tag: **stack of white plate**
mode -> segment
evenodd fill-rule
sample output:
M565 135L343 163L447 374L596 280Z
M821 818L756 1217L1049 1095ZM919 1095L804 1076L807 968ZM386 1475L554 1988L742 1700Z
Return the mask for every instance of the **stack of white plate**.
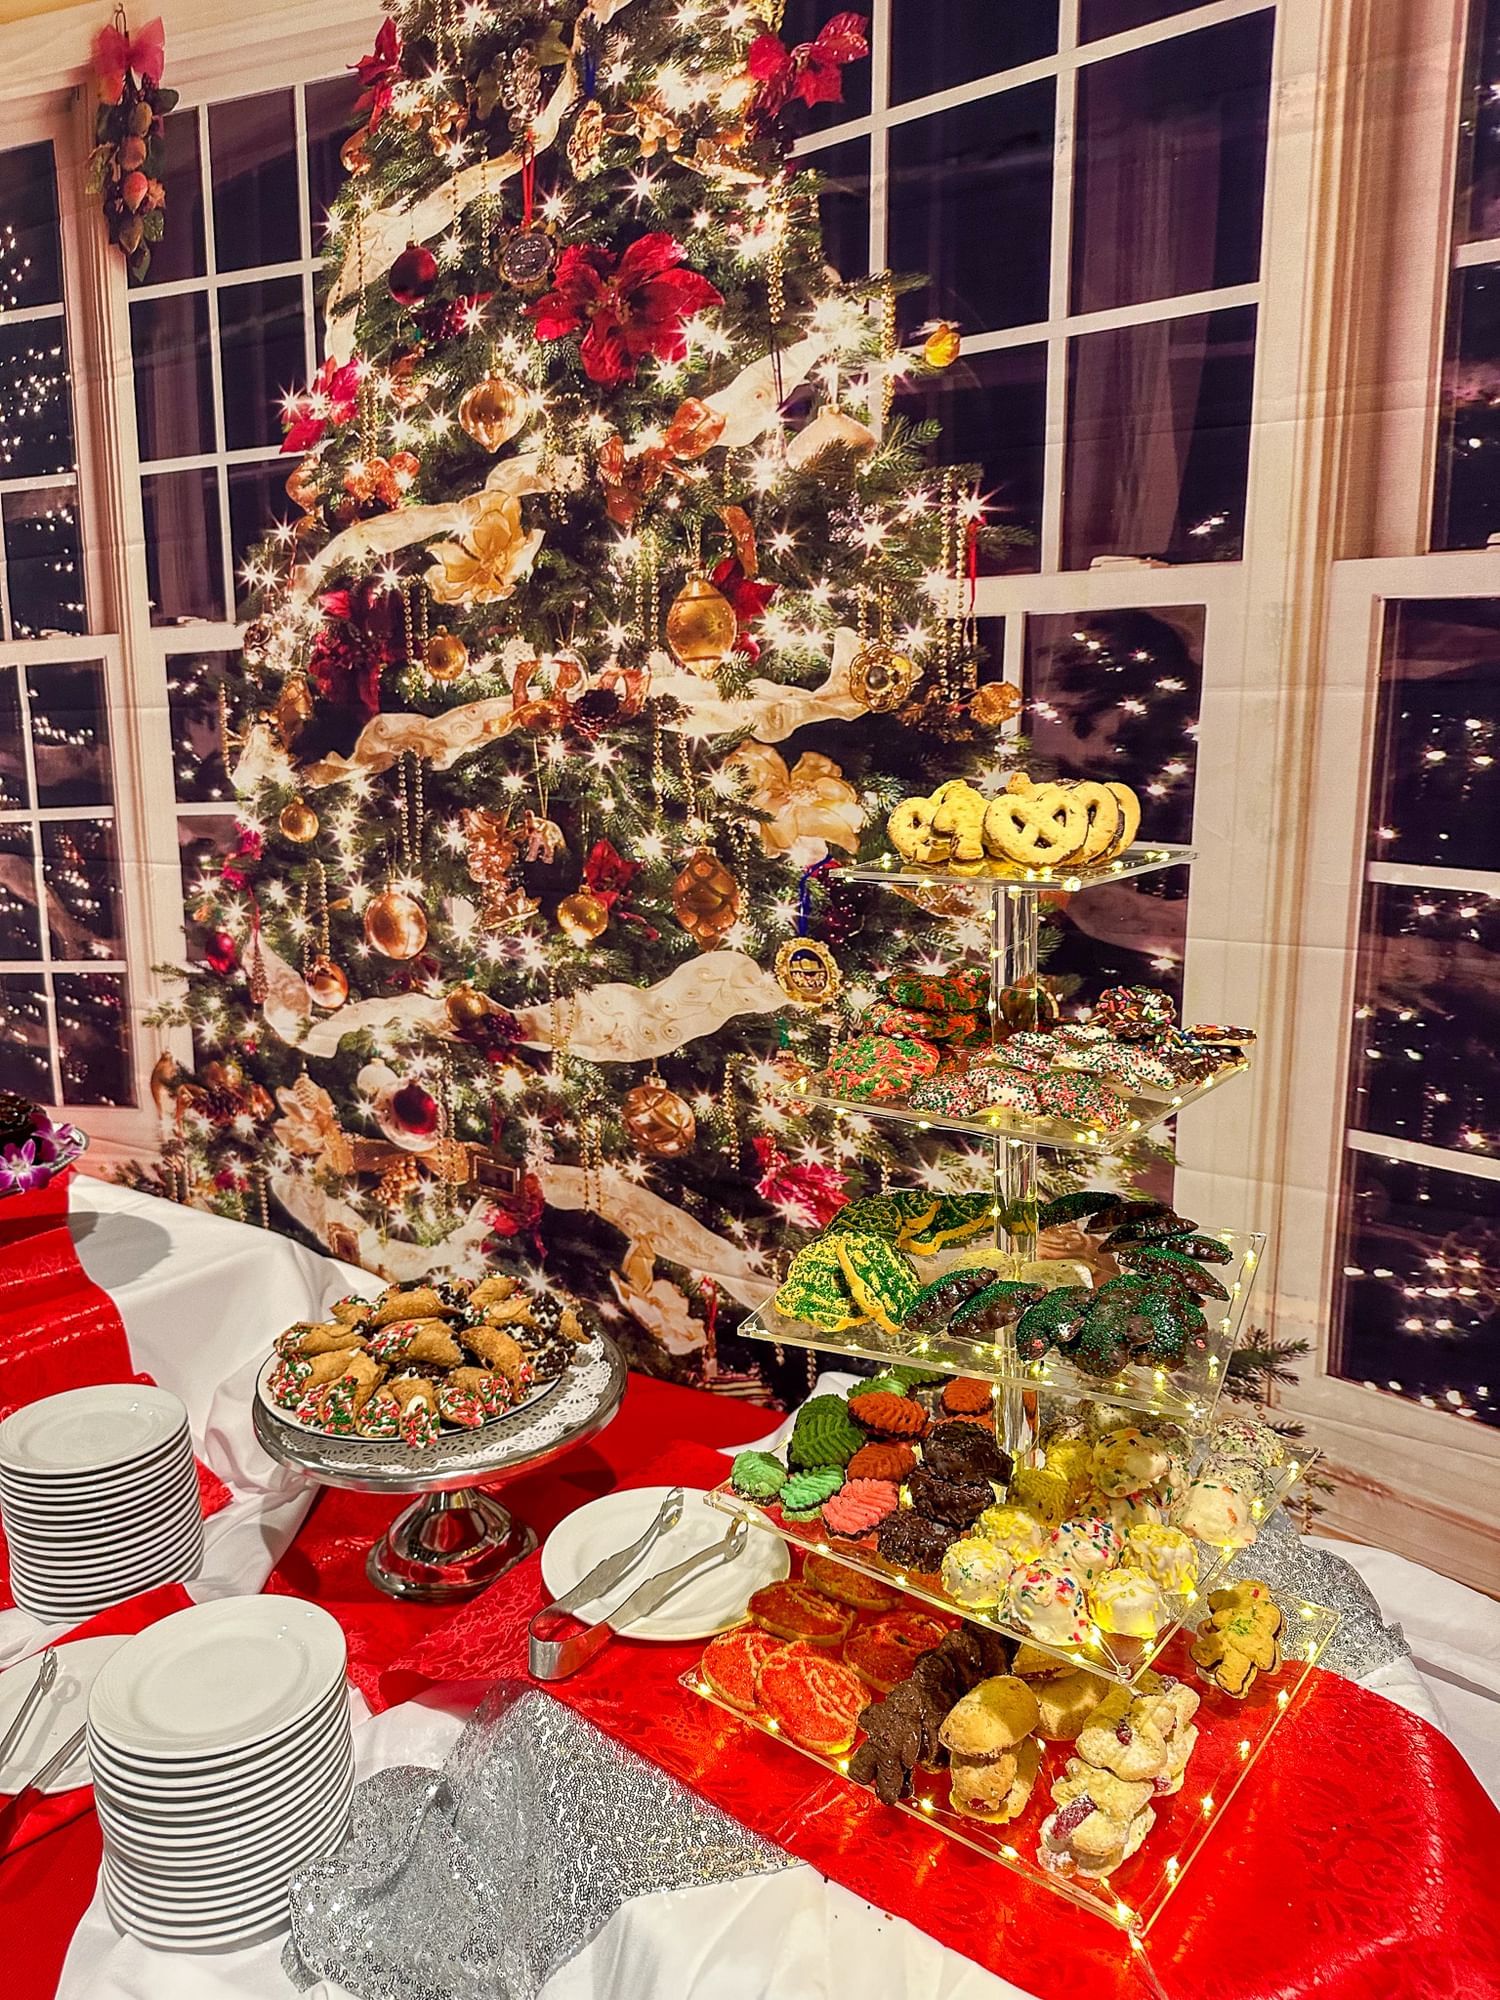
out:
M106 1906L118 1928L155 1947L199 1951L238 1947L270 1934L287 1920L287 1882L308 1860L333 1851L347 1830L354 1780L353 1748L345 1682L346 1648L338 1622L317 1607L278 1595L213 1602L176 1613L131 1639L100 1671L89 1700L88 1751L104 1845L101 1879Z
M196 1577L203 1557L202 1509L186 1410L178 1398L158 1388L121 1383L73 1389L29 1404L0 1423L0 1518L8 1544L13 1594L19 1607L48 1621L81 1618L155 1585Z

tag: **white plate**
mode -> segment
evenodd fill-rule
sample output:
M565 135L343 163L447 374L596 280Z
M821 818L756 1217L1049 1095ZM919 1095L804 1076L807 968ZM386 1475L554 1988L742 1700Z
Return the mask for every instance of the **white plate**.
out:
M3 1517L8 1541L22 1544L23 1562L28 1552L25 1546L29 1541L48 1569L57 1561L76 1566L91 1555L96 1558L94 1567L101 1568L119 1554L129 1555L174 1537L202 1521L201 1499L195 1487L165 1498L161 1503L140 1508L130 1520L95 1524L92 1528L70 1524L65 1527L8 1516Z
M290 1807L278 1800L254 1822L232 1815L228 1824L193 1827L169 1836L153 1831L141 1831L106 1808L100 1822L113 1849L145 1870L191 1870L212 1863L217 1875L224 1870L254 1867L323 1827L353 1792L354 1774L352 1759L340 1766L331 1768L318 1788Z
M128 1635L115 1635L77 1641L56 1648L57 1672L52 1687L41 1700L19 1744L0 1767L0 1794L15 1794L83 1722L90 1688L106 1660L124 1645ZM40 1656L31 1656L0 1673L0 1739L4 1736L34 1684ZM58 1794L89 1782L89 1760L82 1746L73 1760L43 1790Z
M293 1411L277 1403L268 1392L266 1383L281 1357L273 1354L263 1366L257 1379L256 1389L259 1400L281 1422L293 1428L318 1436L329 1435L320 1426L296 1416ZM563 1377L556 1376L536 1385L522 1398L488 1421L495 1422L511 1417L539 1401L557 1387ZM444 1426L445 1434L462 1435L457 1427ZM486 1424L475 1427L478 1431L487 1428ZM349 1442L360 1442L355 1436ZM391 1440L379 1440L387 1444Z
M188 1757L165 1758L116 1744L90 1720L90 1740L97 1764L119 1772L145 1791L158 1790L171 1797L207 1787L260 1780L336 1747L349 1731L347 1684L341 1679L330 1682L327 1691L305 1715L283 1730L224 1752L202 1752Z
M786 1579L790 1571L790 1554L781 1538L752 1530L738 1559L693 1578L650 1616L627 1627L623 1637L669 1642L706 1639L742 1621L747 1597L762 1586ZM553 1530L542 1551L542 1576L551 1599L568 1593L605 1557L634 1543L650 1524L671 1488L649 1487L607 1494L567 1515ZM623 1582L598 1603L579 1606L578 1615L587 1624L607 1616L647 1579L723 1539L732 1523L730 1517L709 1507L703 1490L686 1489L682 1517L674 1528L659 1538Z
M67 1473L103 1470L136 1460L184 1428L187 1413L180 1399L161 1389L133 1384L105 1384L66 1391L25 1406L0 1423L0 1464L22 1471Z
M276 1936L287 1929L290 1919L285 1892L243 1911L244 1921L234 1924L220 1923L186 1934L131 1914L116 1898L108 1874L101 1875L106 1910L117 1931L135 1937L152 1948L167 1951L206 1952L241 1948Z
M149 1918L182 1916L188 1922L205 1921L223 1914L237 1918L244 1904L283 1890L292 1876L309 1861L331 1853L342 1842L350 1820L348 1799L316 1830L265 1863L241 1870L216 1871L212 1884L191 1886L180 1870L158 1871L137 1868L126 1858L106 1846L105 1855L115 1887Z
M137 1636L108 1663L94 1685L89 1712L100 1733L119 1745L167 1758L184 1757L258 1741L299 1719L320 1703L331 1684L344 1678L348 1656L342 1629L332 1616L311 1604L279 1595L208 1602L173 1614Z
M328 1771L343 1767L352 1757L352 1740L346 1723L340 1725L338 1734L323 1732L316 1746L298 1746L275 1764L263 1759L251 1766L215 1775L174 1791L150 1784L137 1774L123 1773L108 1761L108 1751L92 1735L88 1743L96 1790L104 1799L105 1807L144 1827L165 1830L201 1824L237 1813L258 1817L262 1805L294 1800L320 1782Z
M0 1513L18 1512L57 1518L116 1515L141 1499L188 1480L197 1483L191 1448L183 1447L140 1469L132 1468L130 1476L107 1488L7 1487L0 1491Z
M135 1594L159 1582L182 1581L197 1574L204 1548L201 1525L195 1522L171 1537L142 1549L114 1555L105 1569L66 1569L61 1565L32 1567L29 1560L11 1561L12 1589L32 1603L42 1601L70 1606L101 1597L107 1603Z
M112 1467L64 1472L39 1472L0 1463L0 1498L15 1496L75 1500L97 1493L112 1493L158 1471L164 1465L192 1455L191 1437L185 1419L177 1429L150 1449Z

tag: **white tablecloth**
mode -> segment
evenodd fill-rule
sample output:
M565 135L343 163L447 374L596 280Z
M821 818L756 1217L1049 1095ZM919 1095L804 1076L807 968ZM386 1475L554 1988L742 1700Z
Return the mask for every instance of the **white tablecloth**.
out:
M277 1238L99 1183L85 1182L75 1196L80 1256L120 1308L137 1363L186 1400L200 1453L235 1489L236 1503L209 1524L209 1560L195 1596L258 1590L306 1510L306 1492L259 1451L244 1413L267 1331L372 1280ZM638 1899L621 1910L592 1943L548 1982L545 2000L609 2000L661 1995L677 2000L832 2000L857 1990L863 2000L1027 2000L1016 1989L800 1866L775 1877ZM1371 1684L1436 1723L1458 1747L1493 1797L1500 1801L1500 1605L1397 1556L1340 1543L1337 1550L1360 1570L1388 1619L1401 1623L1416 1660L1380 1669ZM97 1897L75 1936L58 1991L70 2000L287 2000L278 1943L213 1957L160 1955L115 1934ZM439 1764L482 1689L455 1689L371 1718L356 1695L356 1746L361 1776L395 1763ZM34 1649L42 1630L18 1611L0 1615L0 1661Z

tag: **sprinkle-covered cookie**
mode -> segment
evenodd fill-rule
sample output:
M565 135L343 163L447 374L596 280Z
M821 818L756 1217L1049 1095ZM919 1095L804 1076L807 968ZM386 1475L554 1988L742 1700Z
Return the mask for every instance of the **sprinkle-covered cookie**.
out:
M1038 1079L1037 1091L1040 1108L1044 1115L1065 1119L1072 1123L1106 1131L1118 1130L1129 1121L1130 1111L1125 1101L1100 1078L1054 1068Z
M915 1084L938 1069L940 1057L936 1046L922 1039L908 1036L861 1035L836 1050L820 1079L821 1087L830 1094L856 1101L882 1101L904 1096Z
M969 1299L950 1317L949 1332L955 1336L982 1341L990 1339L1006 1326L1016 1323L1028 1309L1047 1296L1042 1287L999 1278Z
M1051 1347L1067 1347L1081 1328L1094 1297L1090 1288L1078 1286L1060 1286L1048 1292L1023 1312L1016 1326L1017 1351L1025 1359L1037 1359Z
M964 1193L940 1196L933 1216L918 1229L908 1230L903 1239L904 1246L916 1254L927 1255L953 1244L964 1242L990 1228L993 1221L993 1197L986 1193Z

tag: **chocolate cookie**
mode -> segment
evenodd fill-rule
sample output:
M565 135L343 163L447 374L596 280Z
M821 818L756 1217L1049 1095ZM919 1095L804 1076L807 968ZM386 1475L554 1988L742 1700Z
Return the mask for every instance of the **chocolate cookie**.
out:
M932 1470L925 1463L911 1473L908 1486L913 1509L930 1520L951 1524L956 1528L967 1528L995 1499L987 1479L945 1477Z
M882 1559L901 1569L921 1574L937 1575L948 1546L959 1537L961 1530L925 1518L910 1508L902 1507L890 1516L877 1530L877 1548Z
M927 1470L945 1479L1008 1482L1012 1469L1012 1460L988 1430L975 1423L960 1420L943 1422L933 1427L924 1442L923 1463Z

